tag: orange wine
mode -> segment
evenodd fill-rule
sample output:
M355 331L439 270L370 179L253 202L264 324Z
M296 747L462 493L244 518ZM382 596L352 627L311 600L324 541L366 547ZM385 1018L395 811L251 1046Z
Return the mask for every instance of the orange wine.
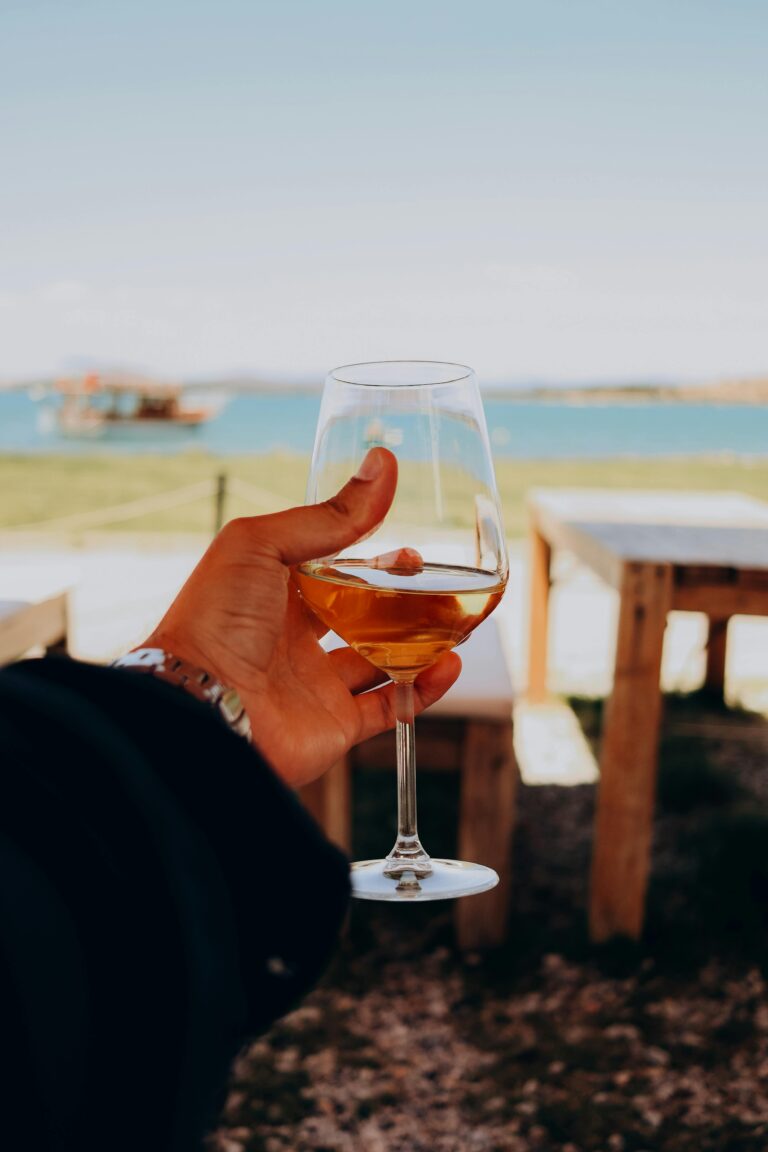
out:
M495 574L458 566L425 564L418 567L373 567L369 561L341 559L332 565L317 562L301 565L296 572L296 579L304 600L323 623L367 659L394 679L410 679L464 639L498 605L506 584Z

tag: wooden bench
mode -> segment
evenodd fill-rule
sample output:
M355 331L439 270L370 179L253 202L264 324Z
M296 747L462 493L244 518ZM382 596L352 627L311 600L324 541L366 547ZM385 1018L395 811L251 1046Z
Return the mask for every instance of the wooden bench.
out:
M515 791L518 774L513 745L512 713L513 695L509 671L496 618L491 616L459 649L463 664L462 675L445 697L416 719L417 763L425 768L461 772L458 847L458 857L495 868L502 882L489 892L455 901L455 922L458 945L466 950L501 944L506 934L510 896L512 839ZM349 854L351 849L351 775L356 766L391 767L393 771L392 801L395 805L394 771L395 750L393 733L387 732L360 745L318 780L301 790L300 797L331 839Z
M68 593L64 590L52 594L32 599L0 599L0 665L6 664L21 657L33 648L42 647L48 652L67 652L69 625Z

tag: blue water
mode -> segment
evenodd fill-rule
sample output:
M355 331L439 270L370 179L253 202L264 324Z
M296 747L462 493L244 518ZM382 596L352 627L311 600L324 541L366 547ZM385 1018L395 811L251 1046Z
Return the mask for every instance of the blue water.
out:
M768 456L768 406L667 404L583 406L555 403L524 403L485 398L485 410L495 455L502 457L531 458L594 458L628 455L647 456L733 454ZM64 439L39 427L40 406L22 392L0 393L0 453L76 452L160 453L196 448L216 454L243 454L282 450L300 453L311 452L320 400L319 394L267 393L234 396L214 420L197 430L163 429L137 433L126 439Z

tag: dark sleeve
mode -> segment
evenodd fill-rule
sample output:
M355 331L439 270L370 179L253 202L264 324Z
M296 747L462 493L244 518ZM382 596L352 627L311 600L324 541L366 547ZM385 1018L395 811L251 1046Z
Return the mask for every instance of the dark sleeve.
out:
M1 1128L4 1146L43 1150L197 1152L220 1103L229 1064L243 1041L284 1013L316 981L333 947L345 911L349 888L348 866L266 764L210 710L182 692L144 675L54 659L27 662L0 671L0 1053Z

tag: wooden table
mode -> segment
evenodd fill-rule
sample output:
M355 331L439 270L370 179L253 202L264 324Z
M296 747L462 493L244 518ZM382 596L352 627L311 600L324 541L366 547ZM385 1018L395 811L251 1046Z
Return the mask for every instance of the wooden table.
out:
M735 614L768 615L768 504L735 492L661 492L539 489L530 493L531 571L529 694L534 701L545 698L550 571L553 547L568 550L620 593L613 690L604 712L599 789L593 848L589 917L591 938L599 942L619 934L638 939L642 931L649 870L661 706L660 672L666 619L670 610L704 612L710 620L706 680L709 688L722 690L728 620Z

